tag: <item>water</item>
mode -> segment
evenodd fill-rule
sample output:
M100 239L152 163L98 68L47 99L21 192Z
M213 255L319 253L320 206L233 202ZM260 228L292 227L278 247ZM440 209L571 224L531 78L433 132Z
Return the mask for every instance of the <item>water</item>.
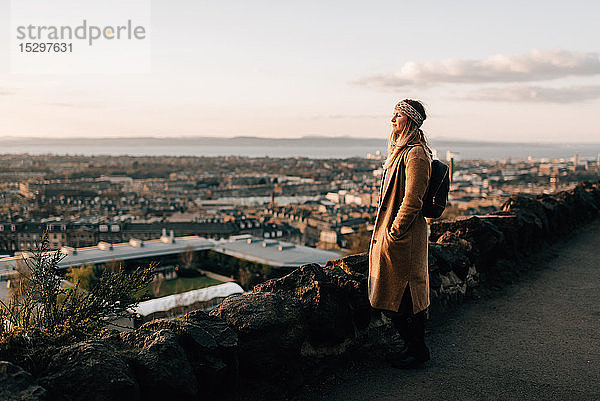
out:
M4 137L0 139L0 153L60 154L85 155L180 156L222 156L231 155L253 157L289 157L334 158L364 157L369 153L380 151L385 154L386 139L370 139L335 137L306 137L293 139L244 137L232 138L198 137L164 138L26 138ZM499 160L508 158L525 159L530 156L535 158L568 159L578 152L581 160L596 160L600 151L600 143L590 144L525 143L483 142L431 139L430 144L438 153L438 157L444 158L448 150L457 154L457 159L476 159Z

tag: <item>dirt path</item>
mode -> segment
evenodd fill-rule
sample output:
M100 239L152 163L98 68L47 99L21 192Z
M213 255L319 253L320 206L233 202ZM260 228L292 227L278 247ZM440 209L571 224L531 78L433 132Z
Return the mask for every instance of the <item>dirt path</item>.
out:
M600 400L600 219L596 219L565 241L529 261L538 267L520 277L518 282L503 289L499 295L469 302L440 317L429 322L430 334L426 337L432 353L432 360L419 370L403 371L388 367L384 361L376 360L360 363L308 387L293 400L297 401L408 400Z

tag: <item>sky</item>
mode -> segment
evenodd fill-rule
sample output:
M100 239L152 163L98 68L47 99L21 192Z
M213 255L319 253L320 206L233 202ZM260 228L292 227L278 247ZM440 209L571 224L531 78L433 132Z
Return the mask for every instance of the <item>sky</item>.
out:
M222 136L297 137L318 135L387 138L393 106L403 98L420 99L429 113L422 129L431 138L494 141L551 142L600 142L600 23L600 1L426 1L236 1L146 0L150 11L148 31L149 67L126 73L25 73L10 67L10 42L13 35L10 0L0 0L0 52L7 56L0 58L0 135L40 137L177 136ZM66 12L55 6L44 14L50 20ZM123 5L122 15L135 12ZM118 60L107 60L117 66ZM77 16L77 8L69 11Z

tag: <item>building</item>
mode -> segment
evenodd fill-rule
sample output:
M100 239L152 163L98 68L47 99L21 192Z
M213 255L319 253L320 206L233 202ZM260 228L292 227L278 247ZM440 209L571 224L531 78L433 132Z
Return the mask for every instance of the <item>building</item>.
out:
M210 249L214 246L214 241L193 236L175 238L170 235L157 240L145 241L132 239L127 243L112 244L105 242L99 242L97 246L80 248L63 247L61 251L65 256L58 264L58 268L63 269L85 265L100 265L117 261L122 262L126 265L146 265L154 261L163 261L162 265L172 262L178 263L180 253L191 251L195 252ZM0 279L8 277L13 273L21 256L0 259Z
M126 243L113 244L101 241L96 246L80 248L64 247L60 251L66 256L58 262L58 269L64 269L86 265L93 265L100 266L108 263L121 262L128 267L146 266L153 262L159 261L161 269L181 264L181 256L187 252L213 251L236 258L275 267L285 268L283 271L290 271L304 264L313 263L324 265L327 261L339 258L339 253L289 243L277 240L257 238L250 235L244 235L234 236L227 240L216 241L195 236L177 237L171 231L170 235L164 234L160 239L147 241L132 239ZM23 255L0 259L0 281L10 279ZM29 257L31 253L23 253L25 258Z
M262 235L263 231L271 232L271 227L265 227L257 221L244 220L232 222L213 221L195 222L133 223L106 222L95 224L78 224L62 222L35 223L31 222L0 222L0 253L9 253L13 254L18 251L25 251L32 250L41 238L41 233L47 230L50 249L59 249L64 246L77 248L93 246L99 242L119 243L128 241L132 239L151 240L160 238L164 230L173 231L176 236L197 236L215 238L223 238L242 232Z

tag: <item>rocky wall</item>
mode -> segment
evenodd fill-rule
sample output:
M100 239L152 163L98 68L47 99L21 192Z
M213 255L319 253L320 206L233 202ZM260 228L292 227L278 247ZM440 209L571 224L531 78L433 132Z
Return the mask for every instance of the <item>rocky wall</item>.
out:
M398 339L388 320L378 311L371 309L367 296L368 259L366 254L359 254L328 262L325 268L315 264L304 265L287 276L256 285L251 293L227 297L210 315L197 310L177 319L161 319L149 322L133 332L112 334L100 339L45 350L39 361L26 372L22 369L26 364L16 358L9 362L0 362L0 400L186 400L245 399L243 395L260 394L266 399L277 399L281 392L294 393L307 378L317 376L333 365L394 345ZM440 314L449 306L476 292L481 283L500 279L518 267L522 258L567 235L576 227L598 216L600 208L600 182L582 183L571 190L552 195L515 195L504 204L500 212L432 223L429 250L430 286L433 315ZM0 359L6 359L0 350Z

